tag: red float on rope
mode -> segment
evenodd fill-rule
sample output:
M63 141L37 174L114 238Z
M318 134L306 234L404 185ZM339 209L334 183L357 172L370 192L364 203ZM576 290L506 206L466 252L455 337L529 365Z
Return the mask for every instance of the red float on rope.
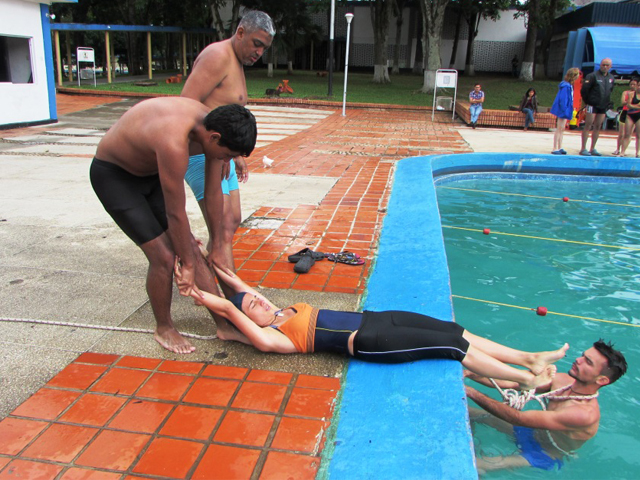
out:
M540 306L536 308L536 311L537 315L542 316L546 316L548 311L546 307Z
M569 197L563 197L563 201L566 202L570 201L569 200Z
M483 234L488 235L490 234L490 230L489 228L485 228L483 231Z

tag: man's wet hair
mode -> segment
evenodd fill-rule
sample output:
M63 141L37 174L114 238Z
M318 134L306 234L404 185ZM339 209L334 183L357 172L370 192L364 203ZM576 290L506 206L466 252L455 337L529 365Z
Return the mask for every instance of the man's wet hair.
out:
M267 13L256 10L252 10L244 13L237 27L243 27L246 32L250 33L261 30L273 37L276 33L275 27L272 19Z
M204 118L204 125L207 131L214 131L220 134L219 146L230 148L231 152L236 152L245 157L249 156L255 147L257 136L257 129L255 117L249 110L242 106L234 104L217 107Z
M626 373L627 369L627 363L625 358L621 352L615 349L613 344L610 342L606 342L602 339L597 340L592 346L607 359L607 366L603 368L601 374L607 376L610 380L610 384L613 383Z

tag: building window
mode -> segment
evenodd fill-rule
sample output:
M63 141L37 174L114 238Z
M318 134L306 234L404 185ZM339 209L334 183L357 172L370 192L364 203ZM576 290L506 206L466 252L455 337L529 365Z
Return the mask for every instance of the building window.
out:
M0 35L0 82L4 82L18 84L33 83L33 77L31 57L31 38L6 36Z

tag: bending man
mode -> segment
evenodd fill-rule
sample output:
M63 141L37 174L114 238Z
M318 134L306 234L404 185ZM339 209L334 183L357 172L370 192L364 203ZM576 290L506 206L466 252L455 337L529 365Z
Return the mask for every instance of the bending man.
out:
M546 410L535 410L521 411L490 398L471 387L466 387L468 397L489 413L488 415L480 410L470 408L471 421L484 423L514 437L522 453L518 455L477 459L478 470L482 471L531 466L547 470L561 467L563 457L570 455L597 433L600 419L600 412L597 398L600 388L613 383L627 372L625 357L610 344L600 340L575 360L567 374L559 372L551 381L537 387L537 393L548 392ZM470 373L468 377L491 387L489 380ZM518 384L498 381L500 388L520 388Z
M173 323L170 311L172 294L174 257L177 253L183 260L183 270L178 286L181 295L201 297L196 284L210 291L217 291L212 273L206 264L191 233L185 207L184 177L190 152L203 151L210 164L211 171L220 178L223 164L236 156L250 154L255 146L257 133L255 119L251 113L243 107L231 105L211 110L201 103L186 98L157 98L141 102L128 111L113 125L100 142L90 170L91 183L100 201L119 227L142 249L149 262L146 285L151 306L157 323L155 338L165 348L176 353L190 353L195 350L191 343L179 334ZM215 319L219 330L233 336L233 328L223 320ZM211 195L221 197L219 181Z

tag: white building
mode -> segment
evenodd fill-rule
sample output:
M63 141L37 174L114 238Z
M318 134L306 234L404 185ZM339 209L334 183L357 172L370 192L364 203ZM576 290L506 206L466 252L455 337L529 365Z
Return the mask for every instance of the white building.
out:
M0 0L0 128L51 123L57 121L53 60L51 42L49 7L50 3L77 3L78 0Z

